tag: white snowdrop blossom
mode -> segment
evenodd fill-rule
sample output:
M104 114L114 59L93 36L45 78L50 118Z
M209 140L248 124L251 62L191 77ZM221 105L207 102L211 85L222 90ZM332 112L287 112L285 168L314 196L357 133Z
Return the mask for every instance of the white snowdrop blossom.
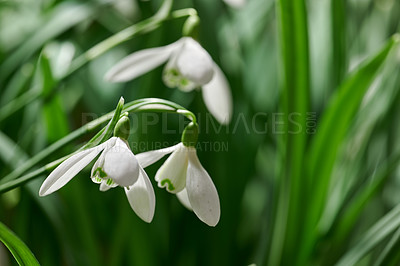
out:
M229 124L232 114L232 97L229 84L225 76L221 70L204 48L196 41L189 37L184 37L170 45L142 50L134 53L126 57L109 70L105 77L107 81L118 82L123 82L131 80L167 62L163 72L163 81L167 86L172 88L177 87L183 91L188 92L201 87L204 102L211 114L222 124Z
M140 218L147 222L151 222L154 215L155 205L155 197L153 188L149 179L146 173L129 147L128 143L124 139L117 137L113 137L105 142L95 147L78 152L70 157L62 163L46 178L41 187L39 193L40 196L46 196L56 191L65 185L101 153L94 165L91 172L91 178L94 183L100 184L100 190L105 191L111 188L118 186L124 187L125 192L131 207Z
M219 197L215 186L211 178L198 159L195 148L190 146L185 146L182 142L174 146L159 150L155 150L137 154L137 158L141 166L146 167L161 159L165 155L172 153L156 173L155 179L158 183L159 187L164 188L171 193L176 194L181 203L190 210L193 210L199 219L210 226L215 226L218 222L220 218L220 206Z

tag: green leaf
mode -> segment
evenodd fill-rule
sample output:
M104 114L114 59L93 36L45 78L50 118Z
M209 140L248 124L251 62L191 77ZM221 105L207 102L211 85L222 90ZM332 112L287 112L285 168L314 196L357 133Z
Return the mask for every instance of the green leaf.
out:
M53 86L56 82L53 75L50 63L48 56L44 53L41 53L41 54L38 60L37 72L36 73L34 83L35 86L32 88L37 88L41 91L42 95L46 98L52 91Z
M353 198L349 204L339 216L338 219L338 223L334 231L333 236L333 242L340 245L346 238L350 232L354 227L365 207L370 200L382 187L386 182L390 175L396 170L399 165L400 159L400 154L395 155L387 163L377 170L372 182L369 182L363 186L357 194Z
M383 250L374 264L374 266L389 265L398 265L400 261L400 254L398 251L400 247L400 229L397 229L397 230L393 235L392 237Z
M333 51L332 58L332 63L333 71L332 75L334 87L338 86L343 80L347 69L346 30L346 0L331 0L331 27Z
M366 255L383 240L392 233L400 227L400 205L398 205L383 217L377 222L366 232L363 235L356 245L348 251L336 265L339 266L355 265L359 261Z
M54 142L68 134L69 130L68 121L64 111L63 106L60 95L56 95L51 99L44 103L42 111L43 118L46 129L47 139L50 143Z
M311 200L312 204L309 212L306 231L308 232L306 243L303 249L310 249L316 237L315 230L317 224L320 218L323 207L326 203L326 199L329 186L331 182L332 169L335 162L337 153L355 116L364 96L379 70L386 60L389 53L399 42L399 36L395 34L386 44L373 58L365 63L357 70L350 75L342 84L329 103L322 117L308 153L307 171L312 185L312 196Z
M40 265L33 254L32 253L26 245L8 228L2 223L0 221L0 239L4 244L10 251L19 265L24 266L29 266Z
M281 103L283 114L283 128L278 130L284 133L280 136L279 143L281 163L280 169L279 188L275 221L269 260L269 265L280 265L283 258L283 265L286 260L297 256L298 240L302 232L297 229L302 216L302 201L307 184L303 180L303 163L307 140L306 126L308 113L310 109L310 74L307 17L305 1L301 0L295 1L279 0L277 10L279 18L279 35L282 60L281 78L282 90Z

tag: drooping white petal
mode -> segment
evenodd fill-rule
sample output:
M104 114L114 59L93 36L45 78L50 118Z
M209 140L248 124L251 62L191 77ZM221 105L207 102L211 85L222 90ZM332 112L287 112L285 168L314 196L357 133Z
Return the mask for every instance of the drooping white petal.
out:
M177 149L173 152L156 173L155 179L158 183L159 188L165 187L168 192L175 193L179 192L184 189L186 181L186 174L188 163L188 158L187 153L188 149L181 142Z
M176 194L176 195L178 199L181 203L183 205L188 209L191 211L193 211L192 207L191 207L187 192L186 188L184 189Z
M205 49L201 47L201 45L190 37L182 38L184 40L184 44L182 50L177 54L176 63L178 69L182 76L195 83L200 86L210 82L214 74L213 61L211 57Z
M125 142L121 139L117 138L114 146L109 149L105 153L103 169L107 176L107 177L112 179L116 183L121 186L126 187L133 185L136 181L139 175L139 167L138 162L136 158Z
M106 147L107 143L107 142L89 149L81 151L76 154L72 156L62 163L54 170L50 174L43 183L39 191L39 196L45 196L50 194L56 191L62 187L66 184L75 176L87 165Z
M161 159L162 157L174 151L181 146L178 144L173 146L157 150L153 150L137 154L136 157L141 167L145 168Z
M196 154L196 150L192 147L188 153L189 159L189 163L187 173L186 187L190 203L193 210L200 220L210 226L215 226L218 222L220 218L220 204L218 194L214 184L212 180L207 172L202 166Z
M131 187L130 185L129 189L125 188L125 192L131 207L134 211L140 218L146 222L150 223L153 219L155 208L155 196L153 188L151 183L145 171L140 166L140 171L138 180Z
M214 70L215 70L213 79L202 87L202 93L205 105L212 115L216 118L219 123L224 124L229 124L232 116L232 99L231 90L228 82L225 76L219 67L214 63Z
M131 80L143 74L148 72L153 69L167 61L170 56L175 49L179 48L181 44L179 40L169 45L160 47L147 49L136 52L128 56L123 59L109 70L105 75L105 79L112 82L123 82Z

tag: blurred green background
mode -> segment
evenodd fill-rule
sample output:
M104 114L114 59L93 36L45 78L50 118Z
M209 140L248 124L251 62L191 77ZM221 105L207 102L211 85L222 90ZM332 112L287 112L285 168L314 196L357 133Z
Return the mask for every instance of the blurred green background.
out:
M182 206L174 196L159 188L153 178L162 161L146 169L156 192L156 212L152 224L146 224L132 211L121 188L102 193L90 180L89 166L60 191L44 198L39 198L38 191L45 175L21 187L0 195L0 219L24 241L42 265L248 265L252 263L263 265L269 261L275 226L281 162L279 147L279 135L274 130L273 116L281 111L282 74L280 70L285 63L281 56L277 1L270 0L250 0L241 8L233 8L218 0L176 1L172 9L192 7L198 11L201 22L198 39L228 77L234 100L234 115L230 126L220 126L208 116L199 91L187 93L167 88L162 82L162 66L131 82L116 84L105 82L103 76L110 67L126 55L141 49L169 44L181 37L184 19L168 20L152 32L137 36L100 56L59 82L56 86L48 85L38 69L38 57L44 53L50 58L53 74L63 76L72 60L101 41L131 25L151 16L158 10L161 1L116 0L112 1L2 0L0 4L0 109L0 176L4 176L49 145L91 120L113 110L121 95L126 102L145 97L155 97L175 101L198 115L200 130L199 142L204 149L198 151L200 160L211 176L218 190L221 203L221 220L215 228L208 227ZM400 150L396 140L399 135L399 67L400 53L394 50L388 57L379 74L366 93L340 144L333 168L328 196L319 224L321 234L313 246L306 265L333 265L362 238L364 233L385 214L400 202L400 179L396 160L389 172L385 167ZM395 0L310 0L306 2L310 69L310 114L318 121L341 83L363 60L375 54L399 28L400 2ZM182 128L177 115L141 114L131 115L132 133L129 141L134 153L171 145L179 141ZM336 230L344 208L360 190L368 190L383 170L383 181L355 212L354 223L344 231ZM370 248L359 265L373 265L390 241L391 233ZM50 162L77 149L93 135L88 135L42 162ZM284 256L296 253L290 245L284 247L279 265L295 265L296 256ZM26 95L26 105L9 114L6 105L21 95ZM11 256L3 246L0 250L0 265L15 265ZM309 191L300 191L300 205L307 206ZM303 243L300 237L292 242L297 251ZM318 131L313 123L316 133L311 133L306 137L311 140ZM175 133L166 133L166 129L177 129ZM306 230L300 226L293 231ZM39 88L48 88L43 94ZM212 150L205 149L210 142Z

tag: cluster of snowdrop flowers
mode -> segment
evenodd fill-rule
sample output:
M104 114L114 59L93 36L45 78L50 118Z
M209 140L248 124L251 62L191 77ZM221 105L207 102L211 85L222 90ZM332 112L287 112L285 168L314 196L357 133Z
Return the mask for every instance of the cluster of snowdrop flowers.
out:
M191 91L196 88L201 88L203 98L206 106L213 116L222 124L229 124L232 114L232 97L229 83L221 70L204 48L196 41L190 37L183 37L177 41L166 46L146 49L136 52L124 58L106 73L105 79L112 82L123 82L131 80L167 62L163 72L163 81L167 86L172 88L176 87L186 92Z
M155 209L155 195L151 182L143 168L157 161L167 154L172 153L158 171L155 178L160 187L166 187L169 192L176 194L178 198L188 209L193 210L200 220L210 226L214 226L218 223L220 216L220 209L218 193L210 177L197 158L195 147L198 133L197 124L192 123L187 126L182 135L182 142L177 145L161 150L151 151L134 155L131 150L126 140L129 132L129 120L128 116L123 116L118 122L115 128L113 137L98 146L81 151L71 156L57 167L45 180L40 188L39 195L44 196L51 194L64 186L100 154L91 171L91 178L94 183L100 184L100 190L105 191L118 186L123 187L131 207L140 218L146 222L151 222L153 218Z

